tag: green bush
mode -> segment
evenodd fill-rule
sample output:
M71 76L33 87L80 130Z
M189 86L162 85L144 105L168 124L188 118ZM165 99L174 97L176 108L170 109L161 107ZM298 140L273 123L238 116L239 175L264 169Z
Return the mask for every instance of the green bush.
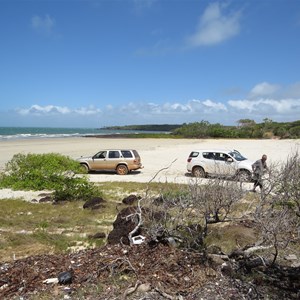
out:
M54 197L56 201L62 201L75 199L76 200L86 200L93 196L99 196L99 193L93 185L86 180L82 178L67 178L67 177L62 180L60 185L57 186L54 193Z
M42 154L20 154L20 153L13 156L13 158L6 164L4 173L0 176L0 187L5 188L11 188L17 190L55 190L54 194L57 199L62 200L80 199L83 200L95 194L95 187L84 177L75 175L83 172L78 162L68 157L56 153Z
M290 135L295 138L299 138L300 136L300 126L296 126L292 128L289 130Z
M289 138L289 134L287 129L283 127L279 127L274 131L274 135L275 135L281 138Z

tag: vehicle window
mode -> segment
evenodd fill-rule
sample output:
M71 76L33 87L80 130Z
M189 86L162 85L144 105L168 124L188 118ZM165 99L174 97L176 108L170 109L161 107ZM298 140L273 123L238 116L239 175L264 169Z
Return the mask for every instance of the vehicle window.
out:
M226 160L230 157L226 154L224 153L215 153L215 159L221 161L228 161Z
M241 155L238 151L233 151L228 154L232 156L232 157L238 161L242 161L247 159Z
M226 154L222 154L224 155L224 160L227 161L228 161L229 158L230 160L230 156ZM232 157L231 160L232 162Z
M119 158L120 156L120 155L119 151L109 151L109 158Z
M127 150L122 150L121 152L123 157L126 158L132 158L133 157L131 151Z
M199 153L200 152L191 152L189 156L190 157L198 157Z
M214 155L214 159L217 160L222 160L221 153L215 153Z
M214 154L215 153L209 152L203 152L203 157L207 159L210 159L214 160L215 159Z
M132 150L132 151L134 154L135 158L139 158L140 157L137 151L136 150Z
M105 151L101 151L99 152L93 157L98 158L102 158L102 159L106 157L106 153L108 152Z

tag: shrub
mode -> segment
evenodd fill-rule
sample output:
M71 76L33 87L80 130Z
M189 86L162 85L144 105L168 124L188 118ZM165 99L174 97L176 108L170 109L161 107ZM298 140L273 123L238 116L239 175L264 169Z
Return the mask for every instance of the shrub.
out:
M286 128L282 127L278 127L274 132L275 135L281 138L289 138L289 134Z
M273 132L269 131L263 133L263 138L266 139L272 139L274 136Z
M256 209L255 218L261 233L263 243L268 246L270 245L274 248L272 263L274 264L280 252L284 249L286 249L291 242L295 242L298 238L300 225L300 157L298 152L294 152L281 167L269 167L270 171L269 179L266 179L264 185L260 198L260 202Z
M65 200L74 199L86 199L87 195L91 195L95 193L93 184L89 183L87 178L83 177L77 177L76 174L82 172L80 165L74 160L68 157L56 153L42 154L20 154L20 153L13 156L13 158L6 164L5 171L1 176L0 187L24 190L54 190L57 197L61 200L65 196Z
M296 126L292 128L289 130L290 135L295 138L296 138L300 137L300 126Z
M179 189L165 190L159 197L146 200L147 209L143 211L143 225L151 241L161 241L168 242L172 239L176 241L177 246L190 249L199 250L204 248L203 240L206 236L208 231L208 224L226 221L229 214L233 206L242 196L242 190L239 182L230 182L220 178L210 179L209 185L204 185L200 182L196 180L186 187L179 187Z
M93 184L89 183L86 179L82 178L73 178L75 177L70 178L66 177L65 179L61 181L61 184L56 187L54 193L54 197L56 201L77 200L85 200L89 199L94 196L99 196L99 192L98 192Z

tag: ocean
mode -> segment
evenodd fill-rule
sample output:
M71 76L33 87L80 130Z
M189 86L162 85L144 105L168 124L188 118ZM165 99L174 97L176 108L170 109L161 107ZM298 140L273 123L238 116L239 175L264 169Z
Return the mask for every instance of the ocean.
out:
M61 128L39 127L0 127L0 141L6 140L27 139L57 138L80 137L88 136L93 135L102 135L123 134L152 133L154 132L146 131L124 130L111 130L92 128Z

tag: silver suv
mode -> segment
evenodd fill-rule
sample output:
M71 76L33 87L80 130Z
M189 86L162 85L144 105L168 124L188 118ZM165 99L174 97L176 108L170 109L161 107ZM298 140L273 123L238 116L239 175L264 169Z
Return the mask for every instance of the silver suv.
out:
M205 177L209 175L213 176L236 177L242 181L250 181L252 172L252 164L253 162L244 157L239 151L235 150L215 150L210 149L206 150L196 150L191 152L187 160L187 168L188 172L191 172L193 176L198 177Z
M125 175L133 170L137 170L142 168L141 158L136 150L129 150L102 150L90 157L82 157L76 160L89 172L92 171L99 171L110 170L116 171L117 174L121 175Z

